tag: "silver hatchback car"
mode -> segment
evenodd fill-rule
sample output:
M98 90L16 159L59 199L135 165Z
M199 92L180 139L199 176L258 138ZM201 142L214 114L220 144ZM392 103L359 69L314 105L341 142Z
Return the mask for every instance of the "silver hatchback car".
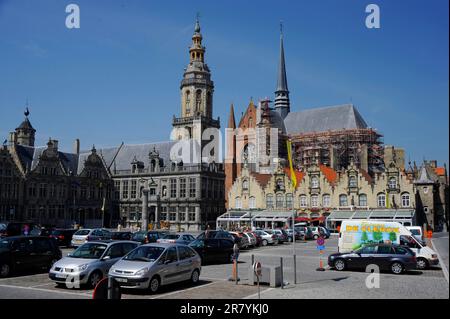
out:
M163 285L189 280L194 284L198 283L201 269L201 258L193 249L185 245L169 243L153 243L140 246L121 259L111 267L108 275L112 277L118 282L121 287L129 288L148 289L154 294Z
M125 255L140 245L139 243L131 241L93 241L82 245L66 257L62 258L53 265L49 272L49 278L54 281L59 285L65 285L72 288L78 288L82 285L87 284L91 287L95 287L100 280L106 276L111 266Z

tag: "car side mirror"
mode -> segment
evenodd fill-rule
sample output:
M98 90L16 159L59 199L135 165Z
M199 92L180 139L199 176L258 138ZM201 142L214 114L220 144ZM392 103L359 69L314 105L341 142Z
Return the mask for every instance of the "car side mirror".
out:
M171 260L167 260L163 263L166 265L172 262Z
M106 256L101 259L105 261L112 259L111 258L111 256Z

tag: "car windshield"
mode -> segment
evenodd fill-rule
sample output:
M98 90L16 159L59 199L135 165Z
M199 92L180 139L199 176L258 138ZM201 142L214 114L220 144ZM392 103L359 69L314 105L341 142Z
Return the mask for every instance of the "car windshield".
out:
M420 236L421 235L419 230L417 229L410 229L410 231L413 235Z
M163 253L164 249L164 248L160 247L150 246L143 246L134 250L124 257L124 260L133 261L137 261L154 262Z
M180 235L174 234L168 234L164 236L163 235L162 239L178 239Z
M0 249L3 248L9 248L11 243L11 241L7 239L2 239L4 240L0 240Z
M73 252L69 257L76 258L95 259L99 259L107 248L107 244L93 243L88 243L81 246Z
M83 236L88 235L90 232L90 230L86 229L81 229L83 230L79 230L73 235Z

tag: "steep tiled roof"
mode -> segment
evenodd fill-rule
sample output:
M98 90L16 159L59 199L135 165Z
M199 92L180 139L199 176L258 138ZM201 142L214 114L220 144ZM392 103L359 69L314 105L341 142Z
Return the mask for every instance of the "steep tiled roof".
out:
M437 175L440 176L444 176L445 174L445 168L443 167L436 167L434 170Z
M273 176L270 174L263 174L252 172L250 172L250 175L254 177L259 184L264 187L265 187L271 178Z
M303 172L297 171L299 170L294 170L297 181L297 185L296 188L298 188L302 181L305 175L305 173ZM285 172L288 177L291 178L291 174L290 169L289 167L285 167Z
M368 173L368 172L363 169L360 168L359 170L360 172L369 184L372 184L373 183L373 179L372 178Z
M322 173L323 173L327 180L330 184L334 184L336 182L337 178L337 172L333 169L325 165L320 165L319 167Z
M312 132L319 132L349 129L368 128L366 123L354 105L349 104L335 106L307 109L302 111L289 113L284 122L288 134L294 134Z

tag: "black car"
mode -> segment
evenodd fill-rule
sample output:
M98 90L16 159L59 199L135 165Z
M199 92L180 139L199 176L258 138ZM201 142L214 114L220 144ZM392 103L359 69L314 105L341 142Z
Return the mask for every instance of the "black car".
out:
M111 239L114 240L131 240L133 236L132 232L126 231L118 231L116 232L112 232L111 235Z
M75 229L54 229L49 236L51 238L55 239L58 245L61 246L71 247L71 242L73 235L77 230Z
M206 238L198 238L188 245L195 250L200 256L202 260L202 264L213 262L223 262L227 263L232 262L233 252L234 240L230 239L212 238L204 239Z
M234 242L236 240L235 239L232 235L232 234L227 231L221 230L209 230L207 231L206 231L197 236L197 239L205 239L206 235L208 237L206 238L223 239L228 239Z
M0 238L5 237L15 236L28 235L38 236L42 233L40 228L37 224L30 222L8 222L3 224L2 223L2 227L0 227Z
M141 231L134 233L131 239L132 241L136 241L141 243L143 244L152 243L156 243L158 239L162 238L163 237L167 234L169 234L169 231L153 230L155 231Z
M49 270L56 261L62 258L62 253L57 245L55 240L47 237L37 236L13 236L0 239L0 277L8 277L10 274L25 270L40 269Z
M340 271L347 269L366 269L367 266L373 264L378 266L382 270L388 270L395 274L400 274L405 271L416 269L417 263L415 253L407 247L393 244L369 244L355 251L344 253L339 253L333 254L328 257L328 265Z

